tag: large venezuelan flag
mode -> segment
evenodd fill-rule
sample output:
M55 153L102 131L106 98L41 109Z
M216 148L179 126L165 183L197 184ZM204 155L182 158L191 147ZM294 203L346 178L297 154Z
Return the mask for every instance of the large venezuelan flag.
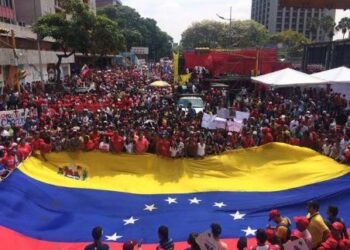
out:
M267 226L268 211L272 208L278 208L285 216L305 215L305 205L308 200L315 199L320 202L323 215L329 203L340 207L341 215L346 221L350 221L350 181L349 168L340 164L309 149L274 143L262 147L235 151L202 160L175 160L165 159L152 155L137 156L104 154L99 152L89 153L53 153L48 156L48 163L33 157L26 160L16 172L0 185L0 240L2 249L17 249L33 250L82 249L91 239L91 229L98 224L104 228L104 238L113 249L120 249L121 242L128 240L143 240L145 249L153 249L157 241L157 227L163 224L169 226L172 239L178 243L178 249L183 249L189 232L205 232L211 223L216 222L223 226L223 236L233 248L234 240L241 236L253 234L255 229Z

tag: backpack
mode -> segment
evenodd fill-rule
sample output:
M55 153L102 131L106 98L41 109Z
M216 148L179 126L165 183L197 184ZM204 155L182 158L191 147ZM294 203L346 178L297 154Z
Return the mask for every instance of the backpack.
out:
M287 228L287 232L285 242L282 243L284 243L288 241L289 239L290 241L291 235L291 231L292 233L291 227L291 223L290 219L286 217L285 219L287 219L287 223L279 223L276 228L276 231L279 227L283 227Z

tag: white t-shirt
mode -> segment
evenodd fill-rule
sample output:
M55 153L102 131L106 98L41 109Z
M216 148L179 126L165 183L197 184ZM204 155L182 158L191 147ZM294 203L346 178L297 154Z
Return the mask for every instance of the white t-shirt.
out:
M176 146L172 147L171 145L170 150L170 156L172 157L176 157L177 155L178 150Z
M310 249L312 249L312 237L310 232L308 232L310 231L306 229L305 231L301 232L301 239L302 237L309 248Z
M132 154L134 151L134 145L131 141L130 143L127 144L127 143L124 144L125 150L126 148L127 153Z
M110 151L110 144L109 143L101 142L100 141L99 148L99 149L103 151L108 152Z
M206 145L204 142L203 144L199 143L197 145L197 155L202 157L205 156L205 151Z

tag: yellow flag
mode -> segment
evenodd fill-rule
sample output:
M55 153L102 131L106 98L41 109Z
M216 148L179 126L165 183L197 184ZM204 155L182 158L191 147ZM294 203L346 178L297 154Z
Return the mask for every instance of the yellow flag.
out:
M177 83L179 79L179 52L173 52L173 69L174 83Z
M191 73L187 73L189 74L180 75L180 84L182 85L186 84L190 81L191 75Z

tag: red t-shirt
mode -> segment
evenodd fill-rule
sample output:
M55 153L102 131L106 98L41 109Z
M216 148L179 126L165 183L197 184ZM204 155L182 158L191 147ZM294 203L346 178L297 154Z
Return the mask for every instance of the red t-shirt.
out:
M11 170L15 169L16 168L16 164L15 157L12 155L7 155L2 158L2 163L6 169Z
M165 157L169 157L170 155L170 141L169 141L165 139L162 139L158 141L156 145L156 149L157 153L158 154Z
M50 153L52 149L51 144L46 144L43 140L40 144L40 148L39 148L41 153L45 154Z
M40 150L40 145L43 141L43 139L39 138L35 139L33 139L31 145L32 143L33 150Z
M114 152L120 153L123 149L124 145L124 140L122 136L114 136L112 141L112 145Z
M148 140L147 139L143 137L140 141L140 139L136 140L135 141L135 151L137 154L141 154L146 152L148 148L149 144Z
M93 140L89 139L84 145L84 150L91 151L95 149L95 144Z
M20 161L22 161L30 155L31 151L32 150L30 145L28 144L30 143L26 143L23 145L18 145L17 152L18 157Z
M251 136L250 138L245 136L242 136L241 143L244 148L252 147L255 146L253 138Z

